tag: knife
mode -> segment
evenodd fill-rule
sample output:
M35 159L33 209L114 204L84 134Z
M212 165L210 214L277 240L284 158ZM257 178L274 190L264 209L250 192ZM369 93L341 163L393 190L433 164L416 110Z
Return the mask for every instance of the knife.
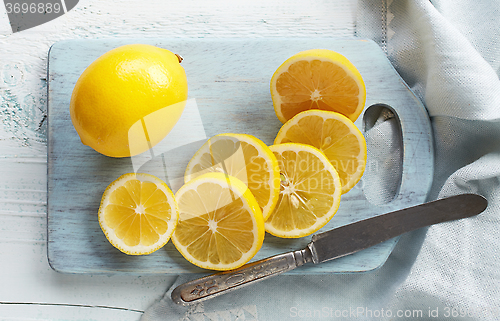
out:
M400 235L423 227L439 223L474 216L485 210L487 206L487 201L483 196L472 194L463 194L426 203L366 219L333 229L329 231L312 236L312 240L304 249L285 253L247 264L235 270L221 272L197 279L180 285L173 290L171 297L174 302L181 305L190 305L228 292L240 287L248 285L291 270L311 262L316 264L342 257L362 250L383 242Z

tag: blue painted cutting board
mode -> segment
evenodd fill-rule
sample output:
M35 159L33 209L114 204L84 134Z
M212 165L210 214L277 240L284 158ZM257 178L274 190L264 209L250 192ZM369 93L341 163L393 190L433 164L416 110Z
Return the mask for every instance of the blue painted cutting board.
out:
M369 217L424 202L431 183L433 171L433 156L431 128L428 116L423 106L400 78L378 46L373 41L358 39L266 39L116 39L63 41L53 45L49 52L48 75L48 259L51 267L57 271L71 273L128 273L139 274L162 273L176 274L207 272L192 265L179 254L171 242L161 249L147 256L128 256L110 246L99 226L97 216L101 196L107 185L124 173L137 171L150 173L167 181L174 192L180 187L185 166L198 147L209 137L224 132L245 133L254 135L270 146L281 125L274 112L269 89L270 79L277 67L290 56L300 51L315 48L331 49L344 55L358 68L366 83L367 93L366 108L355 123L367 135L380 114L392 114L400 134L390 146L401 145L402 151L398 166L384 167L384 160L374 157L390 153L383 144L373 145L368 138L368 165L363 180L342 198L340 208L334 217L321 231L326 230ZM186 71L189 84L189 100L181 119L163 143L150 152L133 158L115 159L100 155L82 144L70 120L69 106L72 90L79 76L90 63L108 50L129 43L147 43L168 49L184 57L182 64ZM397 238L352 255L318 265L305 266L289 273L309 274L369 271L381 267L397 242ZM264 244L254 260L291 250L302 249L310 241L310 237L292 240L277 238L266 234ZM379 198L376 182L377 175L386 176L396 176L398 185L393 196L382 202Z

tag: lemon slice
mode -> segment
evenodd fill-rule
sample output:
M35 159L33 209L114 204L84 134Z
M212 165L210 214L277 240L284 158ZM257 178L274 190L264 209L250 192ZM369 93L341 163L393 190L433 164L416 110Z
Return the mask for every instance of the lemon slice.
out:
M278 199L279 189L279 169L276 159L268 147L260 140L253 136L245 134L234 134L228 133L214 136L207 141L195 154L189 162L185 172L185 183L196 177L209 172L221 172L237 178L246 184L256 199L262 211L265 220L274 208Z
M236 268L248 262L257 252L261 248L265 234L264 223L260 208L248 187L238 179L221 173L208 173L192 180L181 187L176 194L180 211L179 223L172 237L172 241L177 249L188 261L201 268L216 270L228 270Z
M278 133L274 143L278 144L291 142L309 144L321 150L333 165L337 171L340 177L342 185L342 194L346 193L358 183L364 172L366 165L367 150L365 138L353 122L346 117L338 113L318 110L311 110L300 113L284 124Z
M114 247L127 254L134 255L140 255L152 253L166 244L170 238L177 224L178 218L178 208L172 192L166 184L158 178L149 174L132 173L121 176L107 187L103 194L98 214L99 223L108 240Z
M360 73L348 59L339 53L324 49L314 49L301 52L287 59L275 72L272 77L270 87L272 100L277 117L283 124L301 111L313 109L335 111L343 114L353 121L357 119L364 107L366 98L366 91L364 82Z
M297 238L312 234L329 222L339 207L341 195L341 186L339 177L335 169L322 152L314 147L308 145L291 143L269 146L278 160L281 173L281 178L279 199L276 208L265 223L265 228L268 233L282 238Z

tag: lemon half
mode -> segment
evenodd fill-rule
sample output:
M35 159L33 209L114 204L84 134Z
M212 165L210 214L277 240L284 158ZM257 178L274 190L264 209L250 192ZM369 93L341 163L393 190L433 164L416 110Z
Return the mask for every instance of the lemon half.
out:
M268 233L282 238L298 238L312 234L329 222L336 212L340 204L341 192L340 179L335 169L322 152L316 148L305 144L286 143L270 146L278 161L281 173L281 185L278 203L273 212L265 223L265 228Z
M212 137L197 151L188 164L185 173L185 182L205 173L212 172L226 173L237 178L246 184L255 197L262 211L265 220L270 215L276 204L279 192L279 169L277 161L275 157L268 147L259 139L251 135L226 133L217 135Z
M321 150L326 156L338 172L342 185L342 194L346 193L354 187L360 180L366 168L367 152L366 140L363 135L353 122L343 115L335 112L316 110L310 110L299 113L282 126L275 139L275 144L288 143L287 142L308 144Z
M172 237L172 241L180 253L190 262L202 268L216 270L227 270L234 269L248 262L262 246L265 232L262 214L259 205L246 185L236 178L220 173L208 173L191 180L183 185L176 194L180 210L179 223Z
M360 73L352 63L344 56L334 51L323 49L312 49L295 54L284 62L273 74L270 85L271 95L276 114L280 121L284 123L300 112L312 109L318 109L338 112L355 121L364 108L366 97L366 91L364 82Z
M103 194L98 214L99 223L106 237L112 245L124 253L132 255L142 255L152 253L166 244L170 238L177 224L178 218L178 207L173 194L167 185L157 177L147 174L140 174L131 173L122 175L108 186Z

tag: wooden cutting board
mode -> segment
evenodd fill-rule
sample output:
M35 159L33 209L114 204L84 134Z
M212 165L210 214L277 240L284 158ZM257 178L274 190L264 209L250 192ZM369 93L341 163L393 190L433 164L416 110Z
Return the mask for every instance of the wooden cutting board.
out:
M48 75L48 260L53 270L69 273L126 273L141 274L162 273L175 274L208 272L192 265L179 254L171 242L161 249L147 256L128 256L113 248L106 239L99 226L97 214L102 194L106 186L122 174L137 171L149 173L166 180L174 192L180 187L185 166L198 147L211 136L227 132L252 134L271 146L281 124L274 113L269 88L271 76L282 62L299 51L316 48L330 49L341 53L354 63L364 78L367 90L366 108L355 123L365 134L373 125L381 110L392 111L398 123L399 138L392 145L401 145L400 167L377 166L383 159L371 159L372 155L384 155L384 146L368 144L368 165L364 177L387 176L389 170L399 181L393 197L383 202L379 199L376 186L363 180L342 198L340 208L334 217L320 232L362 219L424 202L431 184L433 171L433 152L431 127L425 108L400 78L378 46L370 40L321 38L301 39L208 39L114 39L65 41L54 44L49 52ZM166 48L184 57L182 64L186 71L189 85L189 100L180 121L164 141L151 152L132 158L114 159L99 154L81 143L70 119L69 106L72 90L79 76L90 63L110 49L129 43L144 43ZM352 255L318 265L305 266L289 273L302 274L336 273L368 271L381 267L397 242L396 238ZM305 247L311 237L292 240L277 238L266 233L264 244L254 260Z

